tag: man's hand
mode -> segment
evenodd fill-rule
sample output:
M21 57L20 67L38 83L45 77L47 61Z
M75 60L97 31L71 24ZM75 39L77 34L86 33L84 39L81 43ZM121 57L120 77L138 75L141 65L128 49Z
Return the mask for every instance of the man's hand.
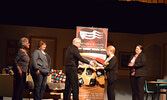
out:
M94 67L95 66L93 62L94 61L90 61L90 65Z
M94 62L93 60L94 65L99 65L96 63L98 62L94 60Z

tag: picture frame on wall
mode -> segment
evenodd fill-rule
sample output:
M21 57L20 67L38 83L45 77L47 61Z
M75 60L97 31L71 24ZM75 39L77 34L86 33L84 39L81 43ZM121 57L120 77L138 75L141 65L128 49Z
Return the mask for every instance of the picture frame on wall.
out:
M63 63L63 65L64 67L66 63L65 59L65 56L67 48L63 48L63 61L62 59Z
M125 69L129 69L128 64L130 59L133 54L133 52L126 52L123 51L119 52L119 69L123 69L124 70Z
M6 57L6 66L13 66L14 58L18 49L18 40L7 40L7 44Z

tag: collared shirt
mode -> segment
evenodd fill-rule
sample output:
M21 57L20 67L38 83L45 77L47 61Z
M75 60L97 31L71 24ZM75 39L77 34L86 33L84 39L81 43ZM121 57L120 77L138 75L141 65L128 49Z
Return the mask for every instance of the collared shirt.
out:
M132 58L131 63L134 65L136 59L138 55L137 54ZM131 76L134 76L135 74L135 68L132 68L131 71Z
M110 62L111 58L115 55L113 54L107 58L104 63L104 66L109 60Z

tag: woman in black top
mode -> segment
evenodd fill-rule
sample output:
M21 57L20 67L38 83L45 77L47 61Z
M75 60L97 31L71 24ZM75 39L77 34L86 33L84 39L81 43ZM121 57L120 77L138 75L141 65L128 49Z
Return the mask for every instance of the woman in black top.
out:
M105 71L107 76L107 94L108 100L115 100L115 86L118 79L118 64L116 56L114 55L115 53L115 47L112 45L111 45L107 47L107 52L108 58L105 60L104 65L105 65L104 68Z
M146 56L142 53L143 49L144 48L140 45L137 45L135 51L135 55L132 56L128 65L130 68L130 80L132 91L132 100L144 100L144 82L147 74L146 61Z
M27 53L26 49L28 49L30 44L28 38L23 37L23 38L20 39L19 44L19 48L14 60L14 65L13 69L14 73L14 88L12 100L22 100L22 96L23 94L24 88L26 81L26 73L28 69L29 61L30 59Z
M118 78L118 63L117 59L115 55L115 50L116 50L114 46L113 45L109 45L106 50L107 50L107 56L108 56L104 63L103 64L103 65L98 64L96 61L94 61L95 65L99 66L96 68L98 69L98 67L102 69L104 69L107 77L107 82L106 80L107 84L107 98L105 96L106 100L108 98L108 100L115 100L115 88Z

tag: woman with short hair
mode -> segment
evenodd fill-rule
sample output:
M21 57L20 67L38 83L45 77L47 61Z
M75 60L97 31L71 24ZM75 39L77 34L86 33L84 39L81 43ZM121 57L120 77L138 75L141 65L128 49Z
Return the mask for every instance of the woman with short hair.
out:
M143 52L143 48L142 45L137 45L135 49L135 54L132 56L128 65L130 69L130 80L132 91L132 100L144 100L144 83L147 73L146 61L146 57Z
M41 100L43 97L43 95L45 91L47 79L47 76L50 74L51 70L50 71L51 61L50 57L45 51L46 47L46 43L43 41L39 41L37 48L33 53L32 56L31 69L30 67L32 77L34 82L34 100Z
M30 59L26 50L27 49L29 48L30 42L29 44L29 39L25 37L22 37L19 42L19 48L16 54L14 61L14 65L13 69L14 73L14 88L12 100L22 100L23 90L24 92L24 87L26 83L26 72L27 72Z

